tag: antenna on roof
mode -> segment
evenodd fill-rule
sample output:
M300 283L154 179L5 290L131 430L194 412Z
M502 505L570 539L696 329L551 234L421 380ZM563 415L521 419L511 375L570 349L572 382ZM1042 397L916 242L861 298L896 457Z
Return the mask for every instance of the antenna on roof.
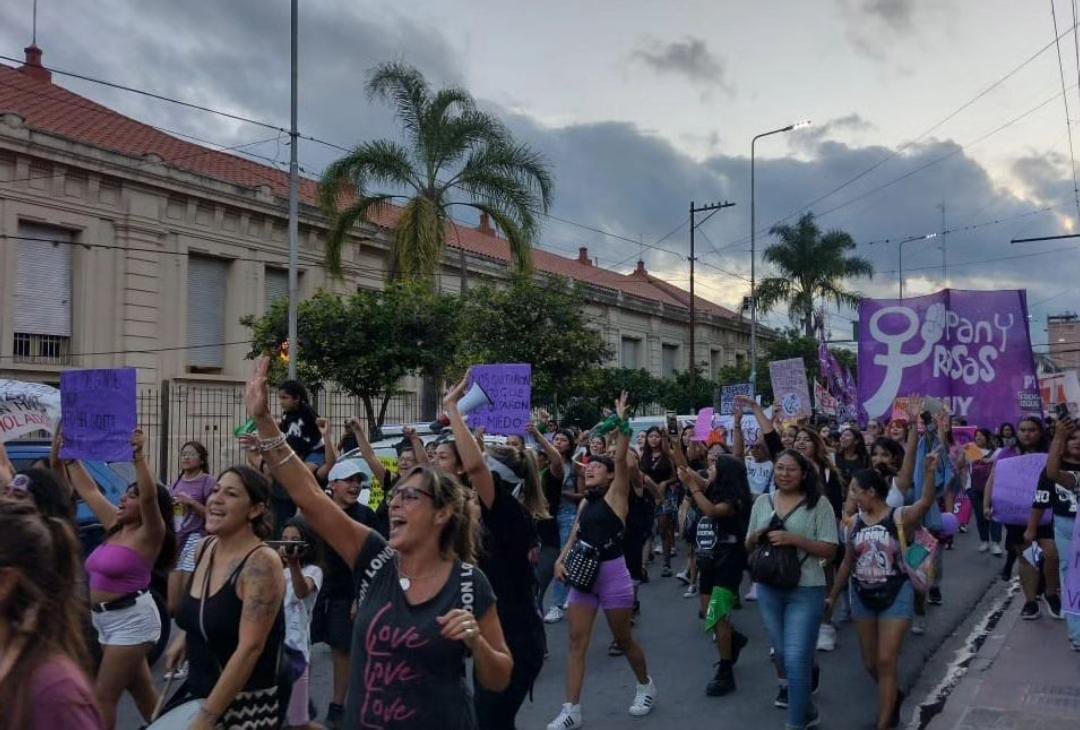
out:
M37 0L33 0L32 7L33 7L32 14L32 45L36 45L36 38L37 16Z

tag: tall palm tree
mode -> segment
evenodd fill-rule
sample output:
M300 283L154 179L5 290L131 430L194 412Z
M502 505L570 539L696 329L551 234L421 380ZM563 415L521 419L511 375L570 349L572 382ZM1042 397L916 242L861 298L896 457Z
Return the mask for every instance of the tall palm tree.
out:
M805 213L794 226L783 225L774 226L769 232L780 240L764 250L764 260L777 268L777 275L763 279L757 289L757 304L760 311L765 313L786 302L791 323L802 326L807 337L813 337L815 299L819 297L832 301L837 305L855 307L862 294L845 288L845 281L852 278L873 277L873 266L866 258L848 255L856 246L854 239L847 233L837 230L822 233L815 221L812 213Z
M389 255L390 276L432 282L447 241L447 229L454 225L449 210L454 206L468 206L488 215L508 240L515 271L523 273L531 269L531 246L539 227L536 216L547 211L551 198L552 181L543 157L526 146L515 142L506 127L490 114L478 110L472 97L464 88L445 88L434 92L421 73L409 64L384 62L373 70L365 87L369 97L391 103L403 130L406 144L384 139L363 142L325 170L320 183L320 204L331 223L326 245L326 263L333 276L341 275L341 250L352 227L395 199L403 200ZM373 186L385 188L372 193Z

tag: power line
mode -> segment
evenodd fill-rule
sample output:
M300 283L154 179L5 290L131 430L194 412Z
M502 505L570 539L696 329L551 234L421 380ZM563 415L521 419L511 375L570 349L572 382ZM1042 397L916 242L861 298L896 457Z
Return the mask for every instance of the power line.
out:
M950 263L950 268L957 267L979 265L1009 260L1021 259L1058 253L1078 250L1080 247L1076 246L1070 246L1034 253L989 258L957 263L956 264ZM932 266L912 267L905 267L904 272L936 269L940 269L939 265ZM886 274L897 273L897 269L891 269L876 272L874 273Z
M1044 213L1053 210L1054 206L1047 206L1032 210L1011 217L996 219L950 228L940 231L930 232L935 236L943 236L980 229L986 227L1012 222L1027 217ZM860 241L858 245L872 245L894 243L899 240L913 238L924 234L910 234L901 236L897 235L868 241Z
M1078 217L1080 217L1080 187L1077 183L1077 173L1068 103L1065 85L1065 78L1060 46L1060 37L1058 33L1058 26L1056 17L1055 0L1050 0L1050 4L1055 38L1056 53L1059 71L1065 115L1066 126L1068 133L1068 143L1070 155L1072 177L1074 184L1074 196ZM1078 84L1080 84L1080 69L1078 69Z

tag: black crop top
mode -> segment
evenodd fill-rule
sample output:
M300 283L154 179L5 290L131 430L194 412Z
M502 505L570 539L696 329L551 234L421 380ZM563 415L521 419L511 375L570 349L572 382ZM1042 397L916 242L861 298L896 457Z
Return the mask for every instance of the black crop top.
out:
M605 499L603 493L598 491L591 491L586 494L586 503L579 517L578 538L600 550L600 559L604 561L623 556L623 542L625 527L624 523L612 509Z

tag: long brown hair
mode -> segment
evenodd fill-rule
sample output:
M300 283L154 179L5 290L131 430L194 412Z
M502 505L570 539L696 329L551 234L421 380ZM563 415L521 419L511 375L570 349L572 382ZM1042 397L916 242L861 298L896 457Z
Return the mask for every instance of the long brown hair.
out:
M449 522L443 527L439 537L439 549L443 558L455 558L465 562L475 562L478 556L479 536L479 523L472 515L469 508L469 492L457 478L442 469L428 465L419 465L414 467L401 479L399 483L415 475L421 476L422 481L421 488L432 492L435 509L451 506L453 513Z
M78 600L75 588L82 579L80 568L80 552L74 532L66 522L54 517L44 517L28 502L0 500L0 567L12 568L19 574L16 586L0 610L0 621L7 623L10 633L9 651L18 643L22 645L18 658L0 688L0 707L4 708L0 722L0 729L30 727L33 708L28 704L29 686L38 667L53 655L62 654L76 662L83 671L89 672L90 662L80 619L85 608Z

